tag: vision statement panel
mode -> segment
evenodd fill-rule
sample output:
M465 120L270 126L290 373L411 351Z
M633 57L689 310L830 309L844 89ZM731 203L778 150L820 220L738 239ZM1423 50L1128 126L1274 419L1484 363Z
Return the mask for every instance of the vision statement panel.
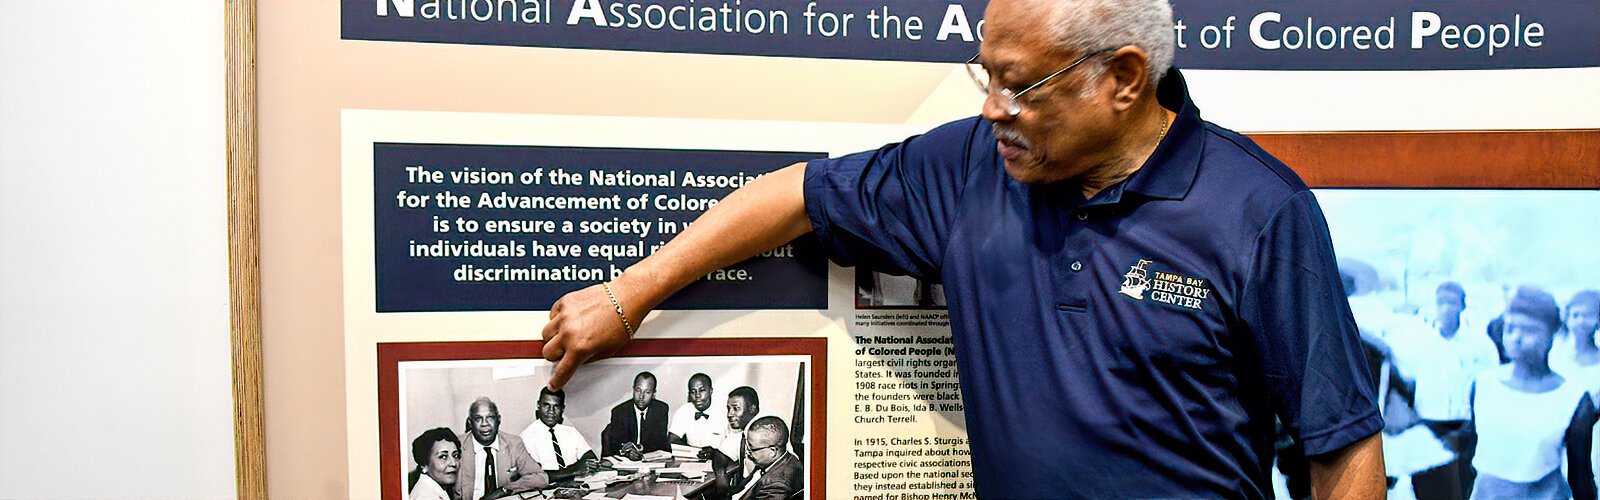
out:
M379 143L374 144L376 305L379 312L546 310L565 293L614 278L627 266L653 253L726 194L767 172L802 161L826 156L822 153ZM813 239L806 237L749 260L704 276L662 305L662 309L826 309L826 263Z

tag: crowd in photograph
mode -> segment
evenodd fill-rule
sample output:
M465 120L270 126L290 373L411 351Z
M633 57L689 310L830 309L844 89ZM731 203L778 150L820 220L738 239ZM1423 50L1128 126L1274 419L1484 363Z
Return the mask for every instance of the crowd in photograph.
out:
M1596 498L1594 441L1597 403L1600 395L1600 351L1595 338L1600 319L1600 290L1581 290L1561 300L1541 286L1527 285L1507 289L1507 297L1473 297L1456 281L1437 282L1431 314L1389 304L1361 280L1375 272L1360 263L1340 263L1350 306L1359 328L1384 417L1384 458L1391 485L1390 498L1447 499L1488 498ZM1292 497L1306 488L1292 445L1280 463ZM1469 313L1476 303L1494 303L1497 310Z

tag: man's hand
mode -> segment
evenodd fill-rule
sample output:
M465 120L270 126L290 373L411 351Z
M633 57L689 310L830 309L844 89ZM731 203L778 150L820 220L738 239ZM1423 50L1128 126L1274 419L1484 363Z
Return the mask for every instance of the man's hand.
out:
M552 306L549 321L542 332L545 342L542 352L544 358L557 364L548 386L559 390L571 377L578 367L594 358L611 355L630 340L613 303L601 285L595 285L565 295ZM629 316L629 323L636 328L646 311L636 304L631 310L627 302L621 302ZM619 301L625 301L630 289L620 281L610 284Z
M639 461L643 459L643 452L641 447L633 443L629 442L622 445L618 453L621 456L630 460Z
M625 270L609 285L627 316L628 322L636 330L647 313L673 293L709 272L731 265L790 241L812 229L805 212L803 185L805 164L799 163L762 176L745 184L708 210L691 225L655 253ZM548 386L561 389L581 364L596 358L613 354L629 340L615 306L602 287L597 285L567 294L551 307L549 323L545 326L543 356L557 365Z

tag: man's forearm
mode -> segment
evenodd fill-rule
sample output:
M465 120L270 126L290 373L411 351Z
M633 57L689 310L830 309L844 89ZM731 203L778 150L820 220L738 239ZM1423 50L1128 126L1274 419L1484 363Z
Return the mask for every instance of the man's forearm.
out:
M1387 489L1381 443L1381 434L1375 434L1343 448L1326 454L1310 457L1310 467L1313 497L1318 500L1337 499L1380 499L1385 497Z
M796 164L761 177L738 189L709 210L653 255L628 268L617 279L569 293L552 305L549 320L544 326L542 356L557 364L547 384L559 390L584 362L613 353L627 343L645 315L672 294L707 273L736 263L791 240L809 231L803 192L804 164ZM606 446L607 455L616 450Z
M628 268L614 285L630 304L645 310L652 309L673 293L709 272L734 264L787 242L811 230L804 207L803 182L805 165L801 163L784 168L761 177L736 190L702 215L653 255Z

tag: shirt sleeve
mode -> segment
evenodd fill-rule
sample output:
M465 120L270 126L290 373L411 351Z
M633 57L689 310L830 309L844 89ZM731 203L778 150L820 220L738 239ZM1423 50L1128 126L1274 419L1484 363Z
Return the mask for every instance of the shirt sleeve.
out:
M686 406L674 411L669 420L668 432L687 439L687 434L689 431L689 426L684 415L685 409L693 406Z
M982 135L984 123L975 117L939 126L927 133L875 150L807 163L804 184L806 211L816 235L833 260L843 266L863 265L881 271L937 282L944 252L961 193L971 169L975 141Z
M1250 274L1239 303L1240 319L1246 326L1257 364L1263 371L1270 402L1291 435L1303 443L1307 456L1335 451L1380 431L1383 423L1362 344L1343 289L1325 220L1311 192L1303 191L1290 196L1258 233L1251 257Z
M570 429L569 435L573 438L570 440L576 448L573 456L581 458L585 454L595 451L589 444L584 436L574 428L575 429Z

